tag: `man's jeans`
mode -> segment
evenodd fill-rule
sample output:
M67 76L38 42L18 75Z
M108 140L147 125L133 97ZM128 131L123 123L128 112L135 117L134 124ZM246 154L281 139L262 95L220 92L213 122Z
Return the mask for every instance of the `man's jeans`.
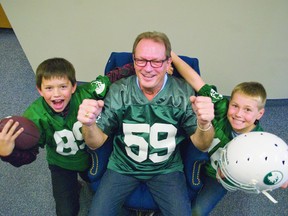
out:
M163 215L187 216L191 216L191 204L188 195L186 182L184 173L180 172L176 172L167 174L157 175L150 179L145 181L155 201L158 205ZM94 196L89 214L90 216L99 215L105 215L114 216L121 215L122 207L126 199L133 190L139 185L141 181L134 177L120 174L114 171L107 169L107 170L101 179L101 182Z

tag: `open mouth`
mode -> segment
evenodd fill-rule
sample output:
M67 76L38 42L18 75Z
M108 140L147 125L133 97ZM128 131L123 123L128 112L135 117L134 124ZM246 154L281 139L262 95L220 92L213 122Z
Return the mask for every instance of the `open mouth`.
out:
M64 99L60 99L56 100L52 100L54 110L62 110L64 107Z

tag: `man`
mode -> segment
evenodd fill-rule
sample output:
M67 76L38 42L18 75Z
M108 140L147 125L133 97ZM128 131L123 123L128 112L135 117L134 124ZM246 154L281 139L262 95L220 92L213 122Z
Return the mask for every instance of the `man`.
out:
M86 144L92 149L99 148L109 137L113 138L113 151L110 157L106 173L102 177L99 187L93 199L90 211L90 215L119 215L126 197L138 186L140 182L145 182L159 207L163 215L191 215L191 204L188 196L180 151L180 145L188 135L195 146L199 149L204 151L209 147L214 134L214 130L211 122L214 117L214 110L210 97L195 97L193 89L183 80L170 76L166 73L171 65L171 46L169 40L165 34L158 32L145 32L137 36L133 46L133 56L136 75L123 79L112 84L105 100L105 106L102 100L84 100L78 111L78 119L83 125L82 130Z

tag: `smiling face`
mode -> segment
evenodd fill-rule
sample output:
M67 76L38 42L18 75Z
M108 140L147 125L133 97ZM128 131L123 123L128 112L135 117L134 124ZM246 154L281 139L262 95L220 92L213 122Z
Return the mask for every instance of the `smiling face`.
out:
M169 58L165 61L164 61L162 66L156 68L151 66L151 62L147 62L146 66L139 66L134 62L135 71L138 78L140 87L145 95L149 100L149 97L153 98L161 89L164 82L164 77L169 68L171 64L171 58ZM142 39L137 45L135 51L134 58L142 60L155 61L161 61L166 59L166 49L163 43L153 41L152 39Z
M75 92L77 84L73 86L71 82L68 78L69 77L52 77L49 79L42 78L41 89L37 88L40 94L51 108L56 112L59 113L63 111L68 104L70 100L73 93Z
M252 131L255 126L254 122L262 117L264 113L264 108L259 108L259 98L255 97L248 96L244 94L239 92L235 92L232 97L229 103L229 108L227 114L228 119L234 131L238 133L244 133Z

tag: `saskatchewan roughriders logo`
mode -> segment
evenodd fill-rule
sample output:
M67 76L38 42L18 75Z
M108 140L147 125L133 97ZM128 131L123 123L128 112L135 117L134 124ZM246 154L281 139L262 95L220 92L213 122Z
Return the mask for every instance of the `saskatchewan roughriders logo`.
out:
M110 84L109 78L107 77L101 76L101 75L97 77L97 79L91 82L92 88L93 88L95 92L97 97L100 98L104 98L105 94L106 95L108 88Z
M211 88L210 92L210 96L212 99L213 104L214 103L218 101L223 99L223 95L222 95L217 92L212 88Z
M105 83L104 83L100 81L95 81L94 85L95 84L96 85L96 89L95 90L98 95L102 93L105 89L106 87Z
M263 182L267 185L275 185L279 183L283 178L283 174L281 172L277 171L272 171L267 174L266 175L263 180Z

